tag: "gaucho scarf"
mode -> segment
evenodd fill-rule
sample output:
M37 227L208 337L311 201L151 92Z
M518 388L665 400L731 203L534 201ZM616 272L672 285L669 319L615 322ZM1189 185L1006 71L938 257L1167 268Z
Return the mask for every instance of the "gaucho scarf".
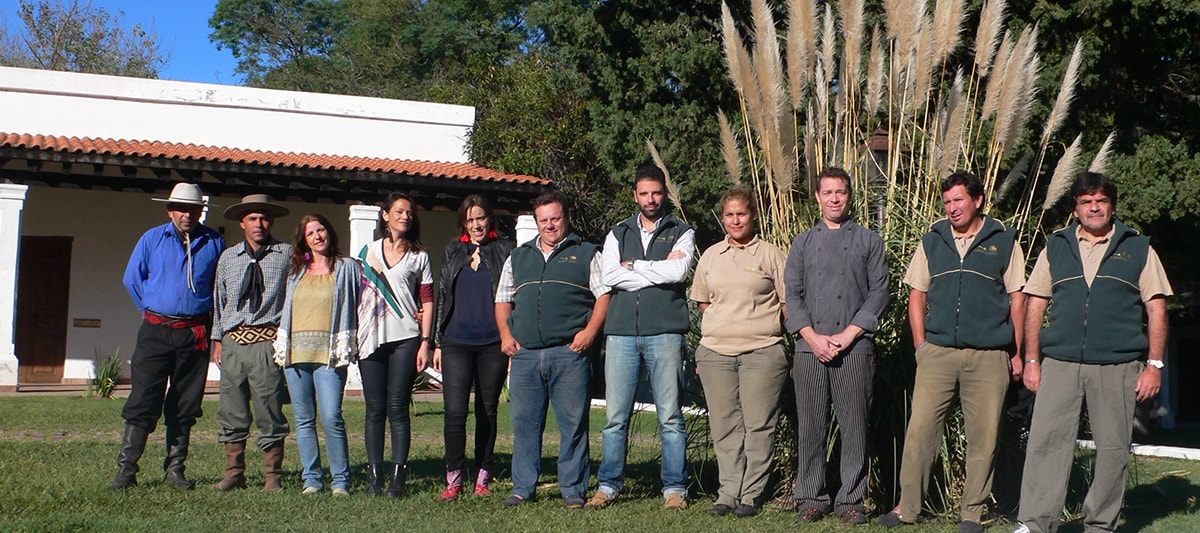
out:
M256 313L260 309L265 289L264 278L260 263L269 251L267 245L260 246L257 251L252 249L247 240L243 242L244 251L251 256L251 261L247 266L245 271L238 301L238 309L240 310L249 302L249 312Z

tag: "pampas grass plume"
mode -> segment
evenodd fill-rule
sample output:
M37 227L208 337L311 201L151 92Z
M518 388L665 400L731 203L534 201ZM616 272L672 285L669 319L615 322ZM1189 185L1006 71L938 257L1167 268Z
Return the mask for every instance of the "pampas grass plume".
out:
M1048 210L1055 205L1068 190L1074 175L1081 149L1082 134L1080 134L1066 150L1057 165L1052 176L1042 208L1043 211Z
M986 0L981 11L979 25L977 29L975 41L976 52L975 59L976 69L981 77L987 76L994 59L1004 60L1006 58L996 58L997 40L1001 37L1007 6L1007 0Z
M1107 137L1101 148L1097 153L1089 166L1088 171L1098 173L1104 173L1108 157L1110 156L1115 140L1116 132L1114 129Z
M1059 92L1054 105L1049 115L1041 141L1042 145L1046 145L1061 125L1069 111L1070 106L1073 100L1078 79L1082 48L1082 38L1076 43L1060 86Z

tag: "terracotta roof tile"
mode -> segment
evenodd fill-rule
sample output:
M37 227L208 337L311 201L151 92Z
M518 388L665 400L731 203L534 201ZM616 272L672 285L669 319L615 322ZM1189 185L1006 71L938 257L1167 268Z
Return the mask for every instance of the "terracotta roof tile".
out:
M241 164L252 164L315 169L421 175L451 179L503 182L528 185L549 184L549 180L527 175L509 174L468 163L441 162L298 153L285 153L155 141L89 138L6 133L0 132L0 147L12 147L96 154L208 161Z

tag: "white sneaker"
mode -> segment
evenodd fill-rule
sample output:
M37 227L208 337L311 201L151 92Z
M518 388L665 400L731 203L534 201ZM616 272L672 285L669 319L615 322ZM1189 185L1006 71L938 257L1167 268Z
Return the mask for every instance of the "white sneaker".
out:
M302 491L302 495L314 495L319 493L321 491L317 487L309 486L305 486Z
M332 496L349 496L350 494L348 490L344 488L338 487L332 488Z

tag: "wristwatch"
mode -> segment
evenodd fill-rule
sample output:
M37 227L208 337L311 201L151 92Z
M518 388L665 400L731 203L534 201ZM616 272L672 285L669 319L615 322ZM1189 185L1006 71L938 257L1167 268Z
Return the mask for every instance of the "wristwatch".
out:
M1164 360L1159 359L1148 359L1147 364L1157 369L1162 370L1165 366Z

